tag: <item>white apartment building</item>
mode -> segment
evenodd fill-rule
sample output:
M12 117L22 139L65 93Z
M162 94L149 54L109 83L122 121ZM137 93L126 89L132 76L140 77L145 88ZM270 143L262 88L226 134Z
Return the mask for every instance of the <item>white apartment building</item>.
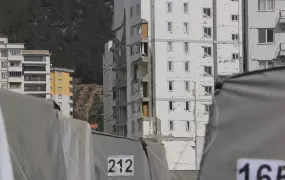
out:
M23 93L26 94L45 98L50 99L50 52L46 50L23 50L22 53L24 59L22 63L23 65L23 70L24 88Z
M104 73L103 80L103 85L104 83L103 90L103 94L104 110L103 115L104 113L104 131L107 132L115 134L116 126L116 121L114 117L114 111L116 104L116 91L112 91L115 89L116 81L116 76L115 72L113 68L115 68L113 59L113 55L112 48L113 43L114 42L110 41L109 42L105 44L105 52L103 56L103 75Z
M170 170L198 170L205 131L205 126L208 121L214 87L214 58L218 65L218 74L224 76L240 73L241 39L238 32L242 29L239 23L240 18L239 14L240 4L233 0L219 0L214 19L212 0L126 0L122 1L114 1L113 29L115 33L112 48L113 59L114 63L112 67L116 75L116 83L107 78L111 77L109 66L104 68L104 86L106 94L111 94L110 89L116 94L116 104L111 103L112 98L104 98L104 110L114 108L113 122L116 126L115 131L111 131L111 126L107 128L106 132L131 137L158 138L164 143ZM104 112L105 122L110 119L109 113ZM104 64L111 61L111 54L108 59L105 55ZM107 49L105 53L111 51Z
M247 47L248 51L245 52L248 59L247 66L248 64L248 70L250 71L258 69L265 69L270 68L276 66L284 66L285 46L285 1L269 0L260 0L258 1L246 1L245 7L246 19L244 22L245 26L245 31Z
M9 43L7 38L3 36L2 38L0 35L0 84L0 88L3 88L11 90L20 93L24 92L23 91L23 87L22 64L23 59L22 52L23 48L24 50L24 44L18 43Z

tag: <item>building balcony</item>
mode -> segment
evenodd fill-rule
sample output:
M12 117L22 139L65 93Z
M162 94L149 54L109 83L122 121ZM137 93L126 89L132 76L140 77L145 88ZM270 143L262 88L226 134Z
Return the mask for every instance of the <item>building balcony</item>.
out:
M284 58L285 56L285 43L280 43L276 52L276 59Z
M14 55L16 56L9 55L8 57L8 61L22 61L23 60L23 56L19 55Z
M9 71L22 72L22 66L9 66L8 68L8 72Z
M16 77L9 77L8 80L10 82L22 82L23 80L22 76L18 76Z
M285 10L280 10L279 15L279 22L283 24L284 22L285 24Z
M44 93L48 93L46 89L46 85L44 84L37 85L35 84L25 84L24 87L24 92L28 94L37 94Z

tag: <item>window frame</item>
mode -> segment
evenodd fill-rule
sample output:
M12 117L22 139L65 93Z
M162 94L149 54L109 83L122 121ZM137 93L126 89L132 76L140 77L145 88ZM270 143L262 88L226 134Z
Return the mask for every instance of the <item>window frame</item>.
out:
M173 65L173 61L167 61L167 71L172 72L173 72L173 68L174 70ZM171 67L171 68L170 69L170 67Z
M275 9L276 1L274 0L272 0L273 5L272 3L272 9L268 9L268 1L270 0L264 0L266 1L265 8L264 10L261 9L260 0L258 0L258 11L263 12L270 11L268 12L275 11Z
M167 41L167 52L173 52L173 42L169 41Z
M133 17L134 13L133 12L134 7L132 5L130 8L130 17Z
M234 41L238 41L239 39L239 34L231 34L232 36L232 40Z
M239 15L237 14L231 14L231 20L234 22L238 22L239 20ZM235 17L236 17L236 18L235 19Z
M173 31L173 22L169 21L167 23L167 32L172 33Z
M213 76L213 70L212 66L204 66L204 74L207 74L207 76ZM210 68L211 72L210 75L206 70L205 72L206 68Z
M208 46L204 46L203 49L204 57L212 57L212 47ZM210 50L209 52L205 52L209 50ZM210 52L210 54L206 54L209 53Z
M189 23L187 22L183 22L183 30L185 34L189 34Z
M187 132L190 132L191 130L191 122L189 121L185 121L185 127Z
M185 42L183 43L184 45L184 52L185 54L189 54L189 42Z
M173 3L171 2L166 2L166 12L168 13L172 13L173 11Z
M169 101L169 106L168 107L169 111L174 111L174 101Z
M190 81L184 81L184 88L185 92L190 92Z
M191 111L191 107L190 107L190 101L187 101L185 102L185 106L184 109L185 111ZM188 109L187 109L187 106L188 106ZM188 105L187 104L188 104Z
M167 82L168 84L168 88L169 92L173 92L174 90L174 81L169 81ZM171 86L171 90L170 88Z
M213 93L213 87L211 86L204 86L205 94L207 96L211 96ZM210 90L210 92L207 91Z
M190 62L189 61L185 61L184 64L184 68L185 72L189 72L190 70ZM186 69L186 67L187 67L187 68Z
M203 36L204 38L212 38L212 27L203 27L204 36ZM206 36L207 34L208 36ZM205 32L205 31L207 31ZM210 30L210 31L209 31ZM210 32L210 33L209 33Z
M258 44L274 44L275 42L275 28L260 28L256 29L258 30ZM265 30L265 42L260 42L260 32L261 30ZM273 42L268 42L268 30L272 30L273 36Z
M169 125L169 131L174 131L175 127L174 126L174 120L169 120L168 127ZM172 123L172 127L171 129L171 125Z
M189 3L185 2L183 4L183 12L184 14L188 14L189 12ZM186 10L186 11L185 12L185 10Z
M239 60L239 53L232 53L232 60ZM237 58L233 56L236 56L237 54Z
M204 18L211 18L212 16L212 9L210 8L206 8L206 7L202 9L203 17ZM208 9L210 13L208 17L207 11ZM206 13L205 14L205 12L206 12Z

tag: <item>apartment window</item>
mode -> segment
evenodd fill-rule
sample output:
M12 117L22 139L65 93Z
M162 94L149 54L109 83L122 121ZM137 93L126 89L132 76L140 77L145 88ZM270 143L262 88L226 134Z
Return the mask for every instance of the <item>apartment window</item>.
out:
M186 102L185 103L185 110L188 111L190 110L190 102L188 101Z
M6 61L2 61L1 63L1 67L4 68L8 67L7 66L7 62Z
M189 24L186 22L183 23L184 33L187 33L188 35L189 31Z
M169 110L172 111L174 110L174 106L173 108L174 102L173 101L169 101Z
M230 0L233 2L238 2L238 0Z
M59 94L58 97L60 99L62 99L62 94Z
M19 49L10 49L12 50L8 50L10 51L10 55L14 56L18 56L21 55L21 50Z
M211 76L212 76L212 67L210 66L205 66L204 69L204 75Z
M205 104L205 111L206 113L210 113L211 109L212 109L212 105L208 104Z
M167 2L167 13L171 13L172 11L172 2Z
M190 89L190 82L188 81L183 82L185 83L185 91L189 91Z
M275 0L258 0L258 5L259 11L273 11L275 7Z
M62 106L62 102L60 102L58 103L61 108Z
M173 50L172 42L167 42L167 50L168 52L172 52Z
M58 76L62 76L62 72L58 72Z
M173 62L172 61L168 61L168 71L173 71Z
M203 8L203 17L206 18L210 18L211 16L211 8Z
M7 54L7 50L0 50L1 56L2 57L7 57L8 53Z
M169 91L173 91L173 81L168 81L168 87Z
M131 27L130 30L130 36L133 36L134 34L134 27Z
M212 56L212 48L210 47L203 47L204 51L204 56L209 57L207 56Z
M259 69L266 69L274 67L273 66L273 61L258 61L259 67Z
M188 42L184 42L184 51L185 53L189 53L189 43Z
M208 37L207 38L211 37L211 34L212 28L206 27L204 27L204 37Z
M62 79L58 79L58 84L62 84Z
M212 95L212 87L210 86L205 86L205 94L208 95Z
M136 14L139 15L140 15L140 11L141 13L140 9L141 10L140 4L137 4L136 7Z
M136 122L132 121L132 133L136 132L135 131L135 123Z
M238 39L238 34L232 34L232 39L233 41L237 41Z
M169 122L169 130L172 131L174 130L174 122L175 121L171 120Z
M184 13L188 13L188 3L183 3L183 7Z
M263 29L258 29L258 37L259 35L258 43L273 43L274 41L274 29L269 29L261 28Z
M238 15L231 15L231 20L234 21L238 21L239 17Z
M22 72L9 72L9 77L21 77L22 76Z
M190 131L190 121L186 121L186 125L185 123L186 127L186 131Z
M168 32L171 32L172 34L172 29L173 31L172 26L172 22L167 22L167 26Z
M138 132L141 132L143 128L142 120L143 121L142 119L138 119L137 121L138 125Z
M184 65L185 67L185 72L189 72L189 64L190 64L187 60Z
M239 58L239 54L237 53L233 53L232 56L232 60L238 60Z
M3 79L7 79L7 72L1 72L1 78Z
M133 7L130 7L130 17L133 17Z
M58 91L61 92L62 92L62 87L58 87Z
M134 46L132 44L130 47L130 54L131 56L134 55Z
M134 101L131 105L132 110L132 114L135 114L135 105Z

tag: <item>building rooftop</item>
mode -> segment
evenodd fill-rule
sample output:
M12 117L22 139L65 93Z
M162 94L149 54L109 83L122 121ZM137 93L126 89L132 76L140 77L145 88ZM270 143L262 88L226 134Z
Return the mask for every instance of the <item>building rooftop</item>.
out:
M57 67L51 67L50 71L54 71L65 72L73 73L75 71L72 69Z
M50 57L51 54L52 53L47 50L23 50L22 53L24 55L49 55Z

